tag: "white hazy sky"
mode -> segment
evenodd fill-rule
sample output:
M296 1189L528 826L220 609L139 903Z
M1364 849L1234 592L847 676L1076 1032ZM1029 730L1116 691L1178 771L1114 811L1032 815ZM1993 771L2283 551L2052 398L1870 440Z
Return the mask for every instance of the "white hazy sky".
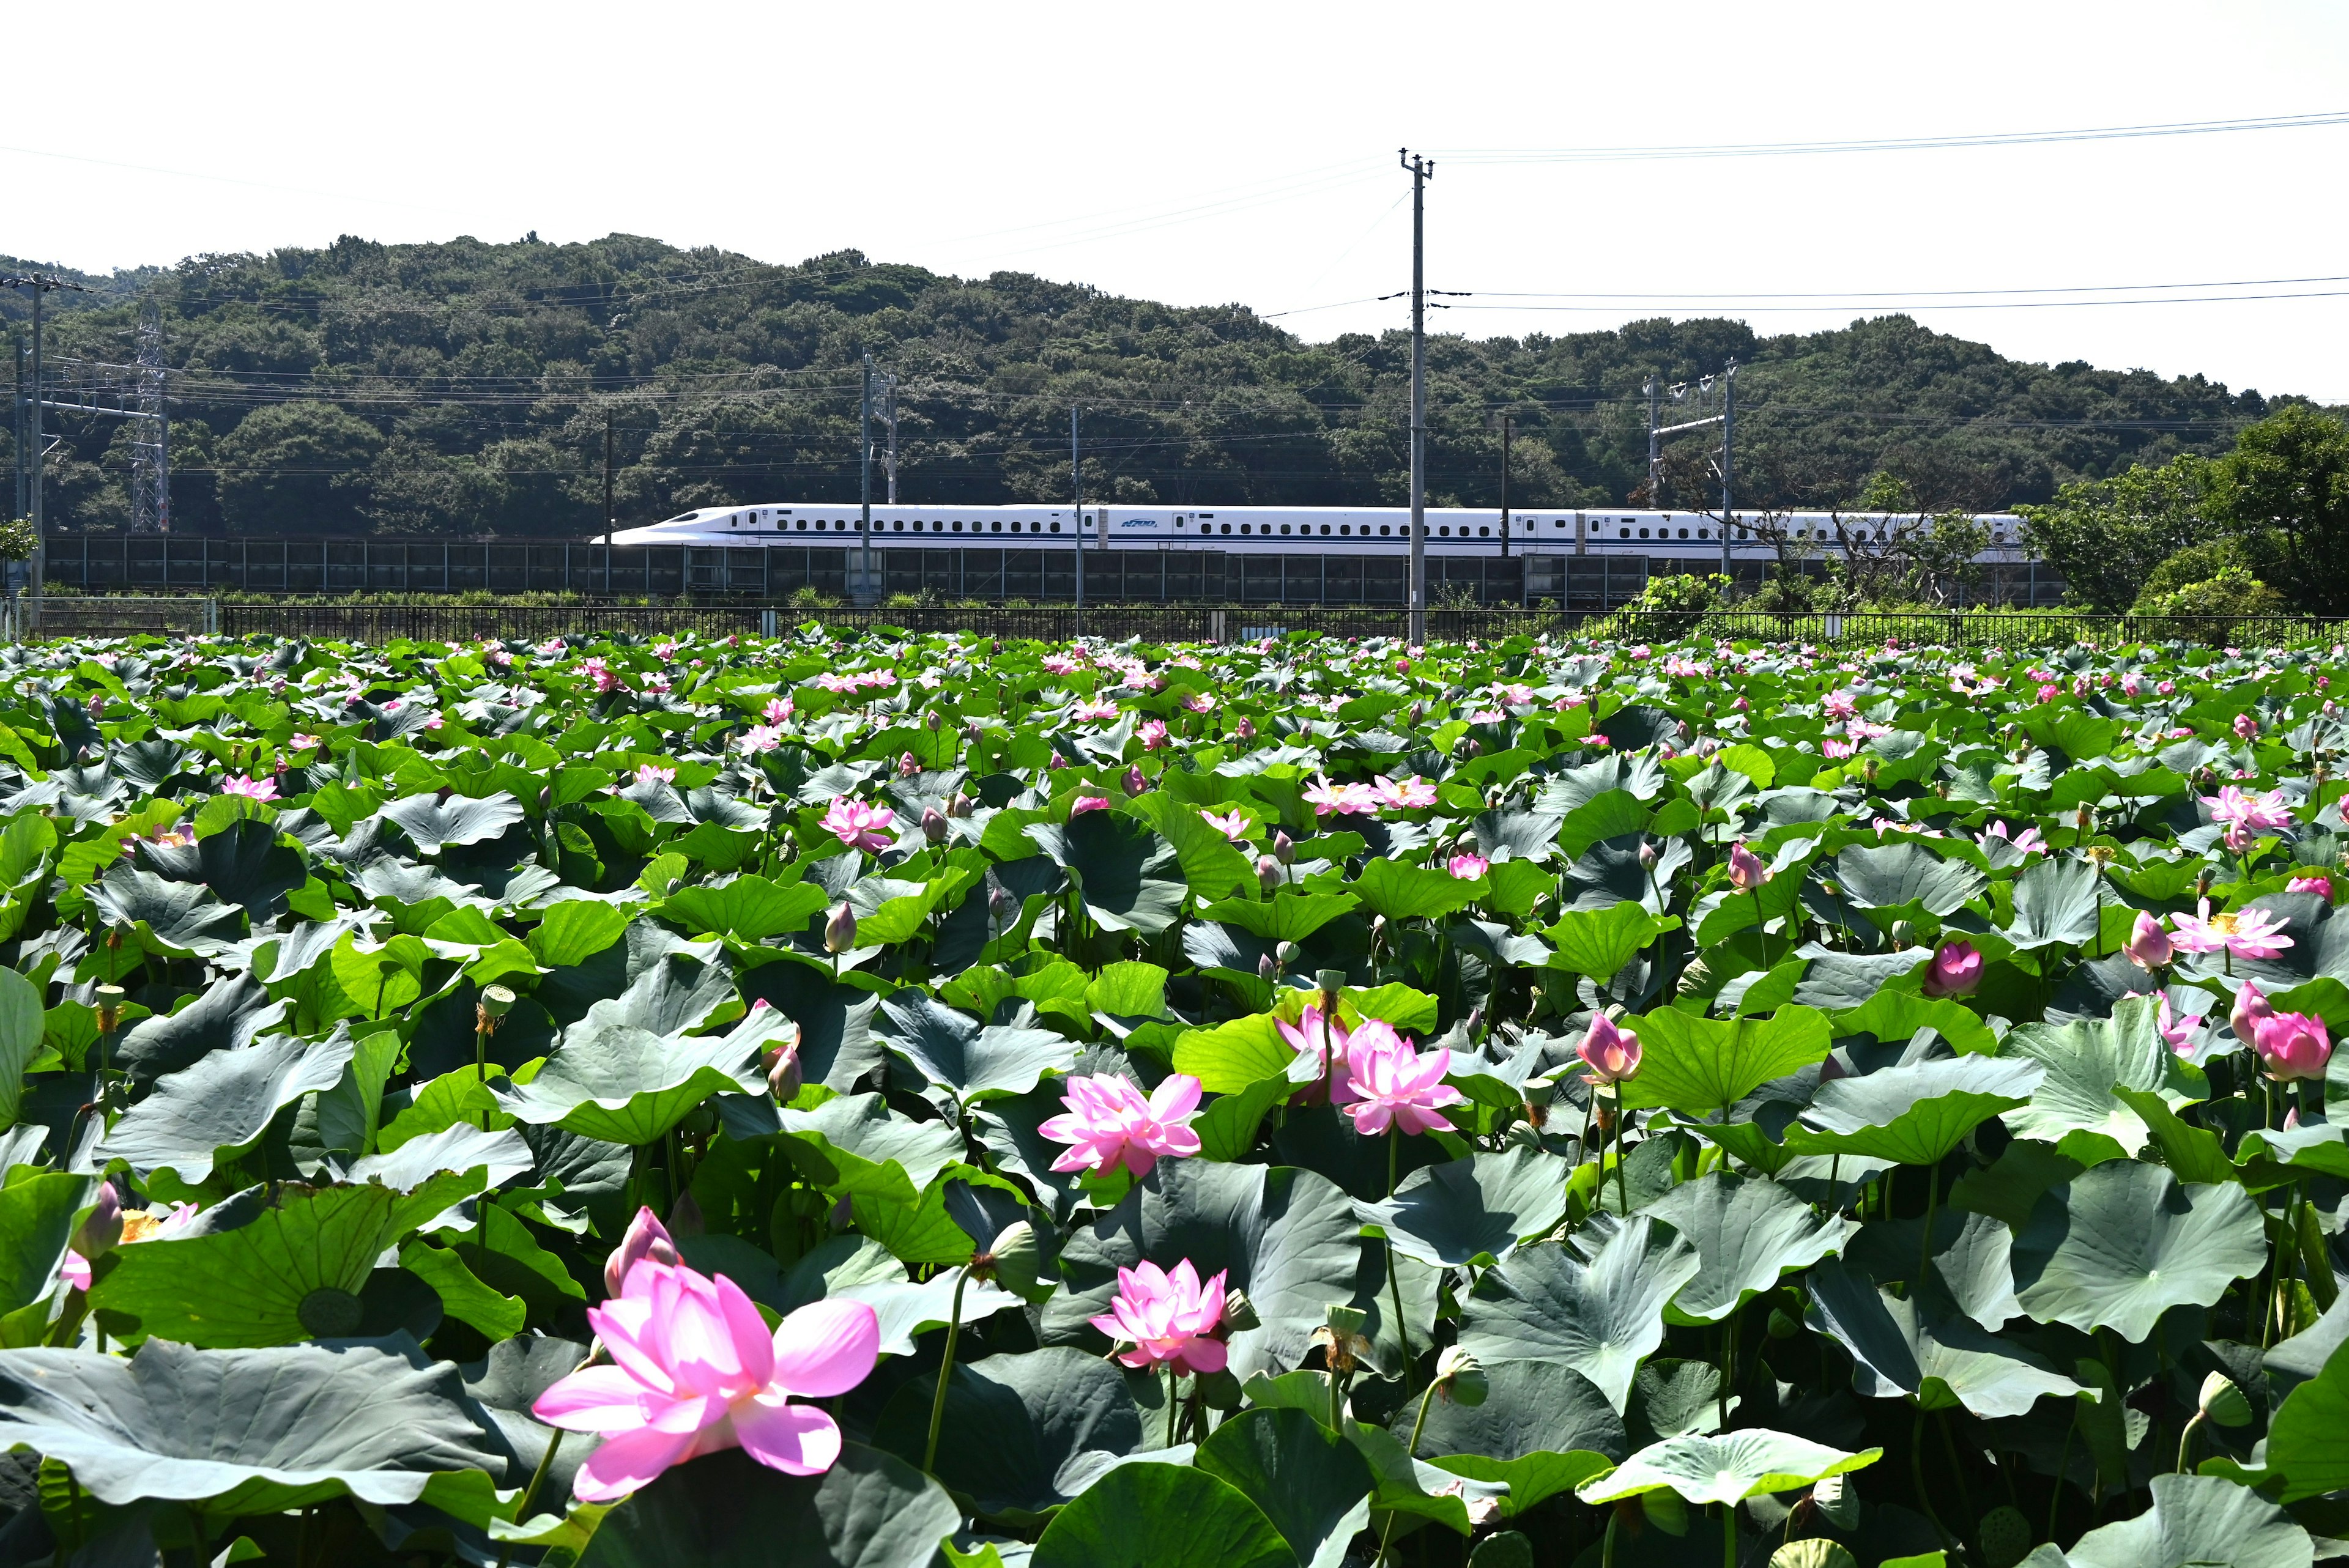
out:
M2224 3L1727 4L126 4L11 28L19 46L0 144L0 252L92 269L367 237L583 240L622 230L782 263L843 247L966 275L1011 268L1180 304L1245 302L1312 338L1404 324L1404 303L1368 301L1408 284L1409 206L1399 144L1436 156L1428 223L1429 285L1478 293L1431 324L1476 335L1587 330L1656 314L1743 315L1762 331L1810 330L1905 304L1928 324L2023 358L2209 375L2231 386L2349 401L2349 281L2217 290L2198 285L2349 275L2348 126L2031 147L1645 162L1475 161L1470 151L1961 135L2349 111L2349 7L2319 0ZM2177 284L2166 294L2333 294L2287 300L1951 309L1926 291L2106 289Z

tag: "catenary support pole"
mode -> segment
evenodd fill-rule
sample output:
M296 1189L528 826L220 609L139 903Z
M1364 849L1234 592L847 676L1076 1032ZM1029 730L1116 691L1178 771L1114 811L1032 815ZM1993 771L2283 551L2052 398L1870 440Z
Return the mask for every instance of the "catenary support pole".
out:
M873 407L872 392L873 363L869 350L863 356L860 425L860 457L862 562L857 603L867 605L878 598L874 590L871 527L872 452L871 428Z
M1510 473L1511 444L1513 434L1513 417L1506 411L1502 417L1502 434L1500 483L1500 553L1505 559L1510 554L1510 533L1512 520L1508 495Z
M1071 460L1075 535L1075 628L1077 636L1081 638L1085 567L1084 503L1082 499L1080 407L1072 403L1071 410Z
M614 416L608 407L605 412L604 436L604 481L603 485L605 591L608 596L611 587L611 555L615 528L614 489Z
M1415 646L1425 645L1428 589L1425 551L1425 379L1424 185L1433 173L1433 162L1404 149L1398 151L1401 162L1413 175L1412 368L1409 447L1410 458L1410 642Z
M1723 446L1720 535L1721 539L1722 575L1732 576L1732 533L1733 524L1734 377L1738 366L1733 357L1728 365L1723 377Z

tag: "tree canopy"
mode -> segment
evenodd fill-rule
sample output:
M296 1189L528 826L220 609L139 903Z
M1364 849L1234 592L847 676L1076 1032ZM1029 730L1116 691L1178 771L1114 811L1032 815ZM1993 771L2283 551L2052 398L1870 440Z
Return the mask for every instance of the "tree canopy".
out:
M901 498L977 504L1066 496L1069 406L1082 406L1088 490L1126 502L1383 503L1405 496L1408 335L1396 331L1309 343L1240 304L1178 307L1016 273L965 279L843 252L785 266L616 234L589 243L377 243L361 239L85 278L94 294L52 295L51 355L129 361L140 294L160 299L173 378L174 517L181 531L582 534L601 526L605 422L612 431L617 516L648 521L695 504L855 495L860 356L897 376ZM2061 486L2230 449L2238 430L2271 412L2267 399L2196 377L2021 363L1895 315L1814 334L1763 335L1735 320L1639 321L1609 332L1431 341L1431 500L1448 504L1498 504L1502 413L1512 415L1511 499L1533 505L1601 505L1647 500L1644 380L1697 378L1738 361L1738 500L1762 506L1847 504L1888 474L1927 508L1985 509L2053 499ZM119 527L127 519L128 446L121 421L51 416L66 444L50 460L48 518L74 528ZM1717 494L1703 433L1670 440L1663 504L1703 507ZM0 294L0 315L21 323L26 303Z

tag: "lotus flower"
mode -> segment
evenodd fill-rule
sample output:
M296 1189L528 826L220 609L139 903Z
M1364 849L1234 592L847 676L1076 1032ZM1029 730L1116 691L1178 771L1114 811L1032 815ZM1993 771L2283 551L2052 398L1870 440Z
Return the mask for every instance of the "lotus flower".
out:
M1206 808L1198 808L1198 814L1208 825L1222 833L1230 843L1241 843L1246 841L1251 820L1245 811L1234 806L1226 816L1219 816Z
M640 785L654 783L674 783L677 770L672 767L663 767L648 762L638 765L634 775L634 782Z
M2286 892L2313 893L2329 902L2333 896L2333 886L2329 875L2320 873L2293 877L2288 883Z
M2006 840L2016 851L2027 852L2044 852L2045 845L2037 829L2028 824L2024 825L2019 833L2011 832L2007 824L2002 820L1990 824L1984 830L1984 836Z
M1595 1088L1609 1088L1638 1076L1642 1054L1637 1034L1621 1028L1602 1014L1594 1017L1585 1037L1577 1047L1578 1056L1592 1070L1584 1076L1584 1081Z
M762 719L770 726L779 726L793 716L794 705L789 697L775 697L769 700L762 711Z
M895 822L895 813L887 808L836 798L820 823L824 830L834 833L841 842L854 848L876 852L889 848L893 841L886 831Z
M1488 860L1477 854L1463 852L1451 856L1446 863L1449 874L1454 878L1465 881L1473 881L1486 875L1490 863Z
M878 1355L879 1327L874 1308L861 1302L823 1300L790 1314L770 1336L756 1306L734 1282L646 1257L630 1266L621 1294L586 1314L613 1365L585 1367L551 1385L532 1406L539 1420L567 1430L595 1432L605 1439L578 1470L574 1491L585 1502L609 1502L647 1484L672 1464L738 1446L758 1462L790 1475L813 1475L827 1470L841 1454L842 1437L830 1414L791 1398L829 1398L849 1392L871 1374Z
M1348 1039L1346 1054L1350 1099L1343 1108L1361 1135L1383 1133L1391 1125L1404 1135L1453 1127L1440 1111L1466 1099L1460 1090L1442 1082L1449 1068L1450 1050L1441 1047L1421 1054L1384 1022L1371 1018L1355 1028Z
M1741 841L1733 846L1728 860L1729 879L1733 886L1741 890L1754 890L1770 879L1772 873L1767 866Z
M1154 751L1164 748L1168 742L1168 727L1163 719L1154 717L1142 722L1137 733L1145 751Z
M1435 805L1439 797L1434 786L1415 776L1398 781L1380 775L1373 787L1380 800L1399 810L1416 810Z
M2323 1078L2332 1049L2326 1026L2322 1017L2301 1013L2274 1013L2253 1023L2252 1043L2266 1076L2279 1082Z
M1376 815L1381 803L1381 798L1369 786L1355 782L1334 784L1324 775L1319 777L1303 791L1303 799L1314 806L1317 815Z
M1146 1260L1118 1271L1119 1287L1108 1314L1091 1319L1092 1326L1112 1338L1133 1346L1118 1353L1117 1359L1129 1367L1146 1369L1164 1367L1195 1375L1221 1371L1228 1361L1226 1343L1211 1336L1221 1323L1226 1301L1226 1272L1220 1271L1202 1284L1193 1264L1185 1258L1169 1272Z
M1159 1157L1185 1158L1200 1152L1200 1139L1188 1124L1202 1099L1199 1079L1185 1074L1170 1074L1146 1099L1136 1084L1121 1076L1071 1076L1062 1102L1068 1113L1043 1121L1039 1130L1046 1138L1073 1146L1053 1162L1054 1171L1104 1171L1121 1163L1136 1178L1148 1174Z
M2259 793L2247 791L2232 784L2222 787L2217 796L2201 799L2215 822L2239 826L2248 832L2288 830L2292 824L2292 813L2280 790Z
M2148 971L2168 966L2175 960L2175 947L2159 920L2147 912L2139 911L2131 934L2123 949L2134 963Z
M1331 1102L1342 1105L1350 1096L1350 1082L1346 1055L1350 1038L1350 1033L1334 1014L1326 1018L1319 1006L1309 1004L1303 1008L1298 1025L1276 1018L1276 1024L1285 1039L1299 1056L1309 1057L1317 1067L1316 1081L1309 1091L1300 1098L1310 1100L1318 1098L1321 1078L1329 1078Z
M275 800L278 797L278 789L274 780L264 779L257 779L245 774L223 779L220 793L226 796L241 797L264 802Z
M1940 945L1925 971L1920 989L1927 997L1941 997L1970 995L1980 986L1984 961L1979 950L1964 939L1954 939Z
M2296 943L2282 933L2287 922L2268 911L2253 908L2212 915L2208 898L2199 900L2197 913L2174 915L2172 944L2180 951L2200 954L2226 951L2233 956L2253 959L2272 958Z
M2257 984L2247 979L2239 987L2229 1015L2230 1025L2238 1039L2247 1046L2252 1045L2256 1027L2259 1022L2273 1016L2274 1008Z
M314 735L296 732L290 738L289 746L295 750L315 749L322 745L321 738Z
M2158 1030L2177 1056L2191 1057L2197 1026L2193 1019L2174 1016L2167 993L2158 993L2156 1022Z
M607 1295L620 1295L630 1270L638 1262L647 1258L674 1266L682 1261L670 1234L650 1208L642 1206L624 1234L621 1243L608 1255L604 1273Z
M1848 692L1841 690L1828 692L1823 700L1823 713L1826 718L1837 720L1848 719L1857 714L1856 704Z
M744 752L754 753L775 750L781 739L780 729L772 726L761 724L750 727L741 738L740 745Z
M2232 729L2239 739L2248 741L2259 733L2260 726L2258 720L2247 713L2238 713L2232 724Z
M1102 795L1091 795L1081 793L1074 798L1070 810L1070 817L1091 811L1107 810L1110 804L1108 797Z

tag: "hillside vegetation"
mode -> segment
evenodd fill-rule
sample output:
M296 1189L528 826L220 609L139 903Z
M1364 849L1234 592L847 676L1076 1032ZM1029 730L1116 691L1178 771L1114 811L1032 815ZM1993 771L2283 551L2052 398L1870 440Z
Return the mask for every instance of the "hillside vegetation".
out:
M360 240L86 277L90 295L54 294L50 354L129 360L140 294L160 296L175 382L174 507L183 531L577 534L600 526L606 420L612 430L617 516L626 523L730 500L854 497L860 355L900 376L900 495L906 500L996 502L1067 495L1069 405L1083 405L1089 486L1121 501L1395 502L1405 498L1408 336L1400 331L1309 344L1241 305L1179 308L1015 273L966 280L843 252L786 267L616 234L587 244L476 242L390 246ZM1882 470L1928 505L1988 508L2048 500L2061 485L2190 453L2219 454L2271 401L2197 377L2020 363L1896 315L1816 334L1764 336L1734 320L1640 321L1617 331L1431 343L1432 500L1489 506L1499 499L1502 414L1514 417L1512 495L1529 504L1617 503L1645 497L1644 378L1690 379L1738 361L1740 501L1823 506L1853 499ZM128 460L119 421L52 415L67 438L50 466L49 519L73 528L119 528L128 517ZM1692 507L1718 494L1701 435L1673 446L1665 501ZM21 325L26 301L0 293L0 314Z

